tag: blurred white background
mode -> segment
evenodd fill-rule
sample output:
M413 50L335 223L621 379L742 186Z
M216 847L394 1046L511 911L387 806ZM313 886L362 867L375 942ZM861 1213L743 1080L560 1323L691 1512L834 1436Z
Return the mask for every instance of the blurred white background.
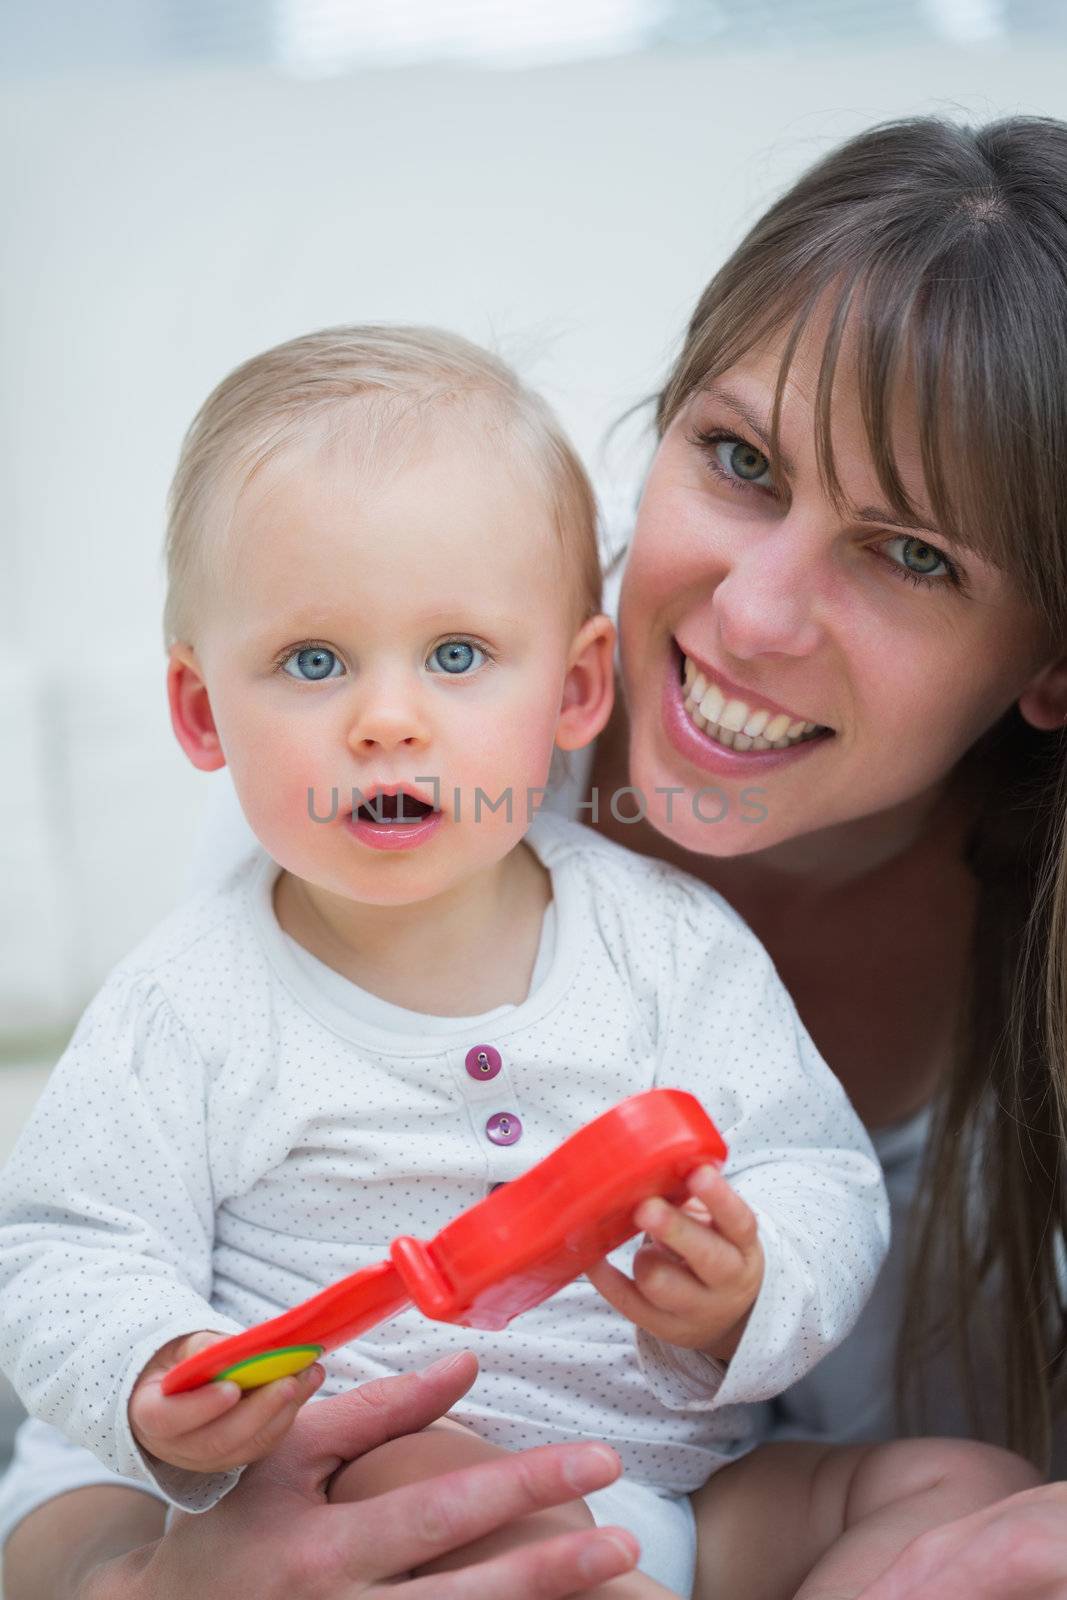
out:
M237 361L278 340L332 321L383 319L437 322L494 345L551 396L601 479L600 444L610 423L661 379L697 291L760 209L803 167L841 137L884 117L933 110L974 121L1017 110L1067 116L1067 19L1062 5L1009 0L748 0L296 0L3 0L0 4L0 472L4 550L0 690L0 1053L10 1061L49 1060L110 965L175 902L211 782L185 766L166 723L160 631L162 502L183 429L208 389Z

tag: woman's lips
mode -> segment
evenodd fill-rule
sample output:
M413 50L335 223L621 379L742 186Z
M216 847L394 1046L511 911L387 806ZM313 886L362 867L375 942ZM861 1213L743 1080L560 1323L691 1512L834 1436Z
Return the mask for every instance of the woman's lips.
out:
M784 749L738 751L720 744L697 728L685 710L682 677L684 659L677 643L672 638L665 671L661 699L661 716L666 736L677 751L694 765L716 776L731 777L768 772L786 763L805 758L834 737L833 732L818 735Z

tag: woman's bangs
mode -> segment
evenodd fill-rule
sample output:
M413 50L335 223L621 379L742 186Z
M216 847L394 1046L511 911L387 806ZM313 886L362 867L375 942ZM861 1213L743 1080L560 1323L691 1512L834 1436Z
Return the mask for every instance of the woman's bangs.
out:
M815 398L815 448L823 487L841 515L850 509L838 472L833 443L834 388L841 361L854 362L859 403L871 462L888 510L969 550L1002 571L1057 632L1067 632L1067 568L1063 536L1067 515L1058 442L1067 438L1067 371L1060 375L1038 328L1029 327L1031 362L1019 363L1019 307L997 303L1002 277L985 269L987 238L968 250L957 238L952 260L909 261L888 254L812 282L800 305L776 317L776 331L789 325L778 372L771 426L772 451L777 458L780 413L791 367L802 340L816 318L825 332ZM908 494L897 459L893 428L899 417L909 418L919 442L925 506Z
M914 271L914 264L891 261L866 274L857 306L857 384L871 460L889 509L972 552L1001 571L1058 635L1067 625L1067 571L1062 538L1067 513L1057 444L1067 429L1067 373L1054 372L1034 317L1002 294L1003 273L990 270L990 254L1001 246L994 230L980 229ZM893 418L909 418L919 442L926 506L914 504L903 484L894 449ZM830 395L841 344L827 340L820 377L817 429L820 456L837 491L830 436ZM845 316L857 299L854 286L839 302ZM1028 346L1029 360L1019 360L1020 342Z

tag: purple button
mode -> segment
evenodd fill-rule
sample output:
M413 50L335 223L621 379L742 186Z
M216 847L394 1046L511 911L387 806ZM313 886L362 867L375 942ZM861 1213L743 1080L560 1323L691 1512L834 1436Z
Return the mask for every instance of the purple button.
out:
M466 1070L472 1078L488 1080L494 1078L501 1069L501 1056L495 1048L489 1045L475 1045L467 1053L465 1059Z
M486 1131L489 1139L496 1145L509 1146L518 1141L522 1133L522 1125L520 1120L514 1113L500 1112L489 1118L486 1124Z

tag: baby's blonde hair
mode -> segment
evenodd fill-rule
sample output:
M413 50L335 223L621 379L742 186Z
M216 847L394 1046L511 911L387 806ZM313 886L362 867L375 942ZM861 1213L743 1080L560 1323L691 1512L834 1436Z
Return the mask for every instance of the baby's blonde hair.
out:
M165 550L167 577L164 629L166 647L191 640L199 586L210 579L228 519L218 516L225 490L232 496L230 514L243 487L266 462L299 438L302 430L355 400L412 401L408 414L418 424L446 406L453 417L464 407L471 407L471 425L487 407L495 425L492 442L503 441L546 494L573 587L580 622L600 611L601 577L597 547L595 499L584 468L546 401L524 386L513 371L495 356L457 335L433 328L414 326L356 325L324 329L280 344L240 365L215 388L198 412L185 437L169 496Z

